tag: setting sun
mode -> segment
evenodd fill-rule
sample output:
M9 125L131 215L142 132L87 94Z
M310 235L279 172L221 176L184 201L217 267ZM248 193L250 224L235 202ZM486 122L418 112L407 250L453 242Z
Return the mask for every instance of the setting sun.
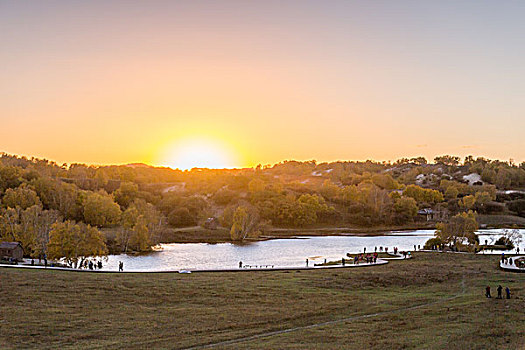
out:
M233 150L227 145L219 140L200 138L191 138L177 141L167 146L164 151L160 155L158 163L162 165L183 170L188 170L194 168L233 168L239 165L239 161Z

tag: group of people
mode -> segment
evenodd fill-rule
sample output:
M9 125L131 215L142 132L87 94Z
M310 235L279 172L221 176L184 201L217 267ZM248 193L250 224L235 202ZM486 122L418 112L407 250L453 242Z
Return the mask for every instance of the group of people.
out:
M372 263L376 263L377 261L378 253L376 252L372 254L366 254L364 253L354 256L354 264L358 264L361 262Z
M79 265L79 269L84 269L95 270L98 268L99 270L102 269L103 265L101 260L95 261L89 260L84 260L84 262L83 263Z
M503 299L502 294L503 287L500 285L499 284L497 288L498 296L495 298L499 299ZM486 293L485 294L487 298L491 298L491 290L490 286L487 286L485 290ZM510 299L511 292L510 294L510 288L507 286L505 289L506 294L506 298L509 299Z
M502 262L506 265L510 265L512 266L514 261L513 261L512 257L508 258L504 257L506 258L502 258Z
M388 252L388 247L384 247L384 248L381 246L379 248L380 253L381 252L383 252L383 250L386 252ZM378 247L376 246L374 251L376 252L378 251ZM364 251L366 254L366 248L365 246Z

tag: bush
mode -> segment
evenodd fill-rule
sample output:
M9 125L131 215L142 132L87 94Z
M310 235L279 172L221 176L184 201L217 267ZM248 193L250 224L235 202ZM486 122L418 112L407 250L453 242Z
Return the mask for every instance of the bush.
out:
M427 241L424 246L424 249L426 250L430 250L434 247L432 246L439 246L444 243L440 239L436 237L437 238L432 238L428 240Z
M174 210L170 212L168 216L168 220L169 224L175 227L179 227L192 226L197 224L197 219L191 215L190 211L184 207L174 209Z
M512 241L506 237L500 237L495 243L495 245L500 245L508 247L506 248L509 249L513 249L514 247L514 245Z
M525 200L523 199L519 199L508 203L508 208L513 211L517 213L518 216L525 217Z

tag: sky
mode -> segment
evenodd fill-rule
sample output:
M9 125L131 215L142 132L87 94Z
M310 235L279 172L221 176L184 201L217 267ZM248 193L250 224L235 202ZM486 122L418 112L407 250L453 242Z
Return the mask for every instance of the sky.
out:
M244 1L0 1L0 152L51 159L60 163L121 164L138 162L184 168L201 165L211 167L240 167L271 164L286 160L391 160L422 155L430 159L443 154L484 156L493 159L525 161L525 1Z

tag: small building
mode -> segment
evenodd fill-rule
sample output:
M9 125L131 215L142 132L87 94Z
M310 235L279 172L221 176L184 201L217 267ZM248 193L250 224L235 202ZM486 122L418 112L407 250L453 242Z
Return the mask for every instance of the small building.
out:
M430 208L425 208L418 211L418 215L421 217L426 218L426 221L429 221L434 219L434 211Z
M217 218L213 217L209 217L205 222L204 224L204 228L212 230L216 230L219 226L219 224Z
M0 242L0 259L9 260L9 259L22 260L24 252L22 247L20 243L18 242Z

